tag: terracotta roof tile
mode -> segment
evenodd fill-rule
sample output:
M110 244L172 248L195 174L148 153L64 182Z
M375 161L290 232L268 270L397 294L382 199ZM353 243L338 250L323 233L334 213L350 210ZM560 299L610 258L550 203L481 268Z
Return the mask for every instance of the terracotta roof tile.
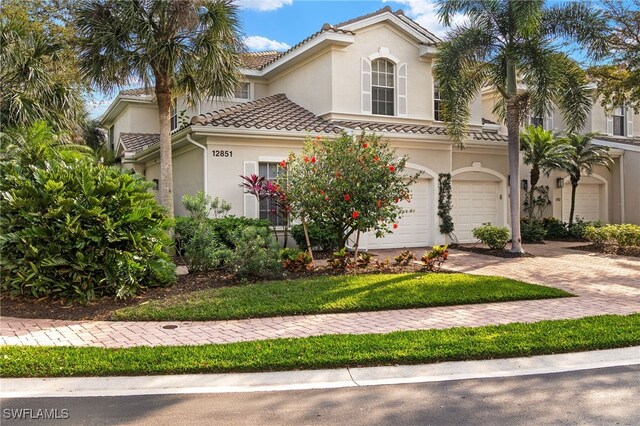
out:
M153 95L154 93L153 89L151 88L146 88L142 87L142 88L127 89L123 90L120 91L120 95L127 96L138 96Z
M254 52L250 52L242 55L242 60L243 64L246 68L253 69L260 69L267 63L271 61L275 58L280 56L282 53L271 49L270 51Z
M137 153L149 147L159 143L159 134L145 133L120 133L120 139L125 149L124 151Z
M640 146L640 137L628 137L620 136L598 135L593 136L593 140L598 140L631 145Z
M446 135L446 129L441 126L411 125L391 123L364 121L334 121L333 123L347 129L375 131L381 131L405 133L426 134ZM484 132L472 131L470 134L471 138L475 140L485 141L506 142L507 140L506 136L493 132Z
M328 133L339 133L344 129L321 118L290 100L283 94L278 94L213 112L192 117L190 125L205 125L225 127L267 129L273 129L287 131L304 131Z

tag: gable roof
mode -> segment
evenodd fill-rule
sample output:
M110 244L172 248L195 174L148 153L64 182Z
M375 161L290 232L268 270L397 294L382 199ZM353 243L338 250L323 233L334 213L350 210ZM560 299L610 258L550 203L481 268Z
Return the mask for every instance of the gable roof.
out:
M270 51L252 52L247 52L242 55L242 60L243 66L249 69L255 69L259 70L265 66L265 64L269 63L276 58L282 55L282 53L274 50L268 50Z
M271 96L223 109L213 112L192 117L191 125L230 127L249 129L260 129L290 131L309 131L325 133L340 133L343 129L336 125L319 117L287 98L284 93Z
M159 144L160 138L160 134L144 133L120 133L120 142L124 148L124 151L136 153L156 144Z
M155 94L153 88L149 88L139 87L141 88L137 88L121 90L120 93L121 96L151 96Z
M411 124L378 122L370 121L335 121L334 123L346 128L356 130L378 131L389 132L406 133L447 136L446 128L442 126L434 126ZM468 133L471 139L482 141L507 142L507 136L494 132L472 131Z

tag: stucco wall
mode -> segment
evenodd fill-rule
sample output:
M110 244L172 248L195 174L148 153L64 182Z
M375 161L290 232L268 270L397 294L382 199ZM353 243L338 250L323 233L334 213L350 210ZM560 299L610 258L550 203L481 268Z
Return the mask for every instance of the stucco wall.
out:
M627 151L624 155L625 195L625 222L640 225L640 152Z

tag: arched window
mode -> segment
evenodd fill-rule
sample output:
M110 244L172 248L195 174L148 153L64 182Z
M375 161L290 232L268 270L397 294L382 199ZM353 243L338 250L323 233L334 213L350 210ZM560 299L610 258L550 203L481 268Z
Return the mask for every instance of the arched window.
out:
M395 83L394 64L388 60L382 59L377 59L371 62L372 80L372 99L372 114L395 116L395 107L394 103L395 97Z

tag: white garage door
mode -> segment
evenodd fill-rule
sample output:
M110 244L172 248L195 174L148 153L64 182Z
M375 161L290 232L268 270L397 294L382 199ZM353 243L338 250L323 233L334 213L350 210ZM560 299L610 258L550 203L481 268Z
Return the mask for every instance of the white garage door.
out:
M375 238L374 234L367 235L367 248L388 248L421 247L430 245L430 229L434 208L429 200L430 199L432 180L420 179L412 188L412 197L411 204L405 201L401 203L402 207L409 210L414 210L407 213L400 219L398 228L389 234L382 238Z
M600 196L601 184L593 184L579 183L576 193L576 198L574 218L579 217L584 219L587 221L595 221L600 220ZM568 222L571 206L571 184L566 184L563 190L563 221Z
M498 208L500 204L499 195L499 183L491 181L453 181L452 182L452 216L454 224L454 233L460 243L465 243L478 241L472 235L472 229L486 223L490 223L494 225L498 225Z

